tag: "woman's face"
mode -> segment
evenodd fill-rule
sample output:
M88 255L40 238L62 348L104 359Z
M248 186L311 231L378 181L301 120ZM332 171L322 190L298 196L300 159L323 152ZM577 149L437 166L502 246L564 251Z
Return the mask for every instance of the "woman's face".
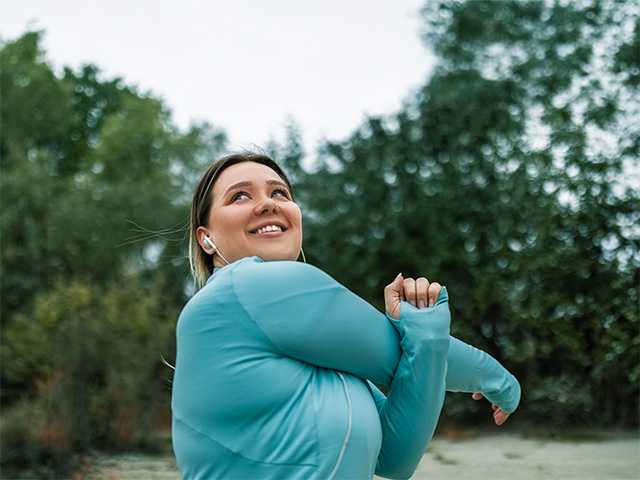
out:
M209 254L213 250L204 243L204 236L208 235L229 263L244 257L257 255L265 260L297 260L302 244L302 215L299 207L291 198L291 194L285 182L274 170L263 164L247 161L227 167L216 180L212 188L212 202L208 217L208 228L198 226L197 235L199 243ZM268 225L275 225L281 227L283 231L267 232L255 230ZM227 265L218 254L214 258L214 266Z

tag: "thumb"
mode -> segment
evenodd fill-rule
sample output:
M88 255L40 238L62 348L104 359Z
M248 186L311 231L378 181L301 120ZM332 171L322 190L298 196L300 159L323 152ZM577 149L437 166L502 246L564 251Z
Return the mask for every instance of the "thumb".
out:
M388 314L395 319L400 319L400 303L402 299L403 285L404 278L400 272L391 283L385 287L384 291L385 307Z

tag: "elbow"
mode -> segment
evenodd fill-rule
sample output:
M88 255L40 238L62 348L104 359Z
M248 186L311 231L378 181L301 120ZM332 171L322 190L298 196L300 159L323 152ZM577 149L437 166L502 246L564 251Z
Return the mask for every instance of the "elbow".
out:
M510 414L514 412L518 407L520 403L521 397L521 386L515 376L511 375L511 381L509 387L508 386L510 400L506 410L505 411Z
M394 480L410 480L418 466L419 462L411 461L403 461L405 462L398 461L388 462L380 455L376 464L375 475L384 478Z
M375 474L379 477L394 480L410 480L415 470L414 468L411 472L400 470L390 470L388 471L383 469L381 470L376 470Z

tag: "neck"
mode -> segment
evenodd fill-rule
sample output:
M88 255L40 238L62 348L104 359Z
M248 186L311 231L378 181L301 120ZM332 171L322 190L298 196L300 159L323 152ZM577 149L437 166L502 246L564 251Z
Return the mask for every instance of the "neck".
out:
M219 260L216 257L213 262L213 267L216 268L221 268L225 266L227 264L223 262L225 261Z

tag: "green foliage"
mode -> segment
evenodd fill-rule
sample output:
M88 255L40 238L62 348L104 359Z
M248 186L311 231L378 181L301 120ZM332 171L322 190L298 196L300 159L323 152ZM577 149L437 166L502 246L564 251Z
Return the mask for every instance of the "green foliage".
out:
M41 32L29 32L16 41L5 44L0 51L0 86L3 98L0 104L0 112L2 139L0 143L0 166L4 172L8 168L26 159L29 152L47 149L57 156L61 156L62 142L72 117L71 100L72 91L69 85L58 80L44 59L44 53L40 48Z
M226 140L224 134L207 124L193 125L184 133L172 125L168 111L160 101L148 95L142 95L124 85L120 79L102 80L96 66L86 65L77 72L65 69L63 78L57 77L46 62L39 46L41 33L32 32L3 45L0 51L2 89L6 100L1 103L3 125L0 143L2 174L0 181L2 204L11 206L0 211L0 223L5 247L1 253L2 265L7 271L0 286L0 295L3 299L0 316L8 322L12 313L28 313L35 293L51 287L56 279L82 274L92 281L102 283L118 279L123 271L146 270L151 273L162 272L179 286L172 291L176 302L185 301L182 289L188 278L187 264L182 257L186 243L184 235L175 239L175 232L184 232L194 179L223 148Z
M51 417L51 411L44 398L33 401L25 400L4 411L0 421L0 437L2 441L2 451L0 455L0 467L5 476L20 478L23 471L29 471L33 478L50 478L63 473L68 473L74 465L73 458L69 456L68 431L68 426L63 424L61 420Z
M370 117L346 142L325 144L317 170L300 181L305 191L305 250L308 258L382 308L382 289L400 270L407 276L426 276L449 286L454 312L453 333L493 354L523 381L523 402L519 416L531 421L586 422L601 425L638 424L640 333L638 280L640 207L638 186L626 181L624 172L638 169L640 126L631 113L640 114L631 71L625 71L637 35L638 9L622 2L509 2L444 0L427 2L423 11L426 42L441 57L433 75L400 112L387 118ZM454 416L481 408L465 397L451 398L447 411Z
M60 76L51 69L41 48L42 32L29 32L0 46L1 80L0 192L2 207L0 211L2 281L0 285L2 329L2 405L8 408L2 444L17 446L3 451L2 464L38 463L38 458L48 460L54 468L62 468L70 451L78 452L88 448L153 448L153 429L168 419L168 368L160 364L160 354L173 359L173 329L189 283L185 232L194 180L225 146L226 135L205 122L181 131L172 124L169 112L160 100L126 86L121 79L104 79L97 67L88 64L76 71L66 68ZM59 455L46 440L45 431L51 431L66 453ZM29 411L36 420L22 436L16 434Z
M125 290L118 283L106 289L81 280L56 283L49 292L37 296L32 316L20 315L6 328L2 360L9 380L30 380L34 400L19 404L8 414L2 432L3 464L31 463L37 457L47 458L54 463L62 463L69 452L82 452L97 447L110 449L157 448L155 432L168 407L168 389L169 369L161 363L161 354L171 357L174 347L175 323L179 310L166 302L161 282L149 288L143 286L137 277L127 277ZM32 423L26 427L23 421L27 411L33 413Z

